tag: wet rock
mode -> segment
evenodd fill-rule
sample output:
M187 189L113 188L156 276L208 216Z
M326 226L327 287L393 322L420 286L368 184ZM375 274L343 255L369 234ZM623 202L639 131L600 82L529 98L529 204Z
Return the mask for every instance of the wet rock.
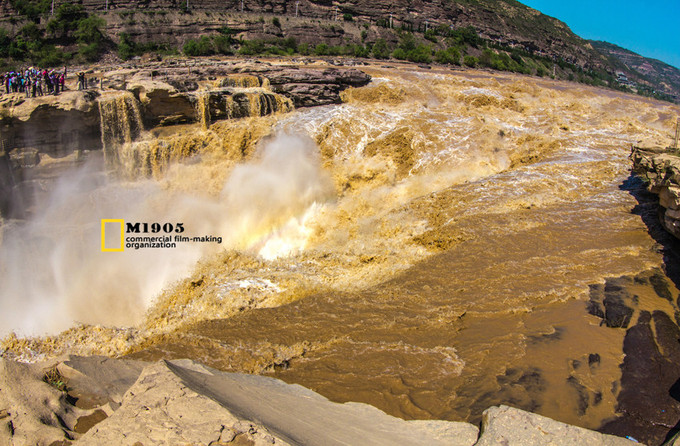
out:
M605 313L604 320L608 327L618 327L627 328L633 315L633 309L625 305L623 296L618 295L608 295L604 300Z
M589 354L588 359L588 363L591 368L593 368L599 365L601 360L601 359L600 355L596 353L597 354Z
M637 305L637 296L631 295L626 288L628 286L633 283L633 279L629 277L626 276L618 278L608 278L604 285L596 284L590 286L590 299L586 306L589 313L602 318L604 323L609 327L618 327L627 328L633 316L634 309Z
M543 402L542 395L548 385L540 370L536 368L532 368L524 369L511 367L507 369L503 375L496 376L496 381L500 390L487 393L474 397L474 402L471 408L471 412L476 414L480 413L490 406L503 403L511 404L516 407L530 411L536 411L542 406ZM472 420L476 422L479 420Z
M650 278L650 283L653 287L658 296L672 302L673 299L668 282L664 276L662 272L657 270Z
M578 381L578 379L571 375L567 380L567 384L576 391L577 397L577 412L579 416L585 415L586 411L589 406L589 400L590 395L588 389Z
M655 311L651 314L646 311L642 311L635 326L628 329L624 341L624 350L625 356L622 368L621 388L618 398L617 412L618 418L606 423L599 429L601 432L623 436L630 435L646 444L661 444L669 434L680 418L680 392L673 392L680 377L680 343L680 329L665 312Z

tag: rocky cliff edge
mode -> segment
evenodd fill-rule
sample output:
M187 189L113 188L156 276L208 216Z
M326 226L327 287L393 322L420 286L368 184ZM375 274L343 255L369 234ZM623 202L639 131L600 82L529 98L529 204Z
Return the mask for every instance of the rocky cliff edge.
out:
M630 157L633 162L633 170L645 180L649 191L659 196L659 216L662 224L666 230L677 238L680 238L680 151L660 148L647 148L633 147Z
M390 416L371 406L358 403L334 403L308 389L268 377L220 372L188 360L164 361L153 363L97 357L69 356L66 360L40 365L23 364L0 358L0 443L16 445L90 445L110 444L133 445L182 444L222 445L236 444L265 445L462 445L605 445L609 446L634 444L628 440L572 426L507 406L493 407L485 411L480 434L477 427L467 423L442 421L406 421Z

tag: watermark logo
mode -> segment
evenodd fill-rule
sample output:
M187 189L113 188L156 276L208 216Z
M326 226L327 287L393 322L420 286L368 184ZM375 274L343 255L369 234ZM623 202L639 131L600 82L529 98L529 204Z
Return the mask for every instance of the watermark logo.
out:
M124 229L125 223L123 219L101 219L101 252L119 252L124 251L125 235L125 231Z
M185 228L183 223L170 223L126 222L122 219L101 219L101 252L119 252L129 249L139 250L140 249L175 248L182 243L222 243L222 237L211 235L195 236L191 237L183 235Z

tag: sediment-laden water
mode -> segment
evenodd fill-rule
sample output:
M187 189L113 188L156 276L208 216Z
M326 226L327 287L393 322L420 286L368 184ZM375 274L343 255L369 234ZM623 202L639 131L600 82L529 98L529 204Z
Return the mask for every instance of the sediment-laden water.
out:
M663 261L641 217L631 212L638 202L624 185L630 174L629 145L644 139L666 144L679 107L571 84L517 76L372 67L370 86L344 92L342 105L299 110L289 114L196 126L171 135L149 134L140 144L179 154L180 162L150 171L155 179L111 184L122 204L105 216L91 210L85 217L98 232L101 217L179 222L192 232L223 237L221 250L194 245L176 250L132 251L88 255L90 248L98 252L97 232L84 232L78 257L95 269L83 269L77 262L55 276L67 286L59 302L68 301L73 283L93 298L81 297L54 327L61 330L76 320L85 323L48 339L5 338L4 346L22 357L57 354L61 352L127 354L140 358L189 357L222 369L270 374L311 388L337 401L364 401L400 417L478 421L482 410L497 403L510 404L592 429L614 414L625 331L601 326L601 320L585 311L589 285L663 266ZM672 305L641 285L637 292L640 307L674 312ZM87 321L75 316L86 301L108 309ZM37 334L35 324L23 328L4 318L1 331L22 330ZM21 294L21 287L3 288L2 305ZM27 318L40 307L20 306ZM49 291L33 299L42 306Z

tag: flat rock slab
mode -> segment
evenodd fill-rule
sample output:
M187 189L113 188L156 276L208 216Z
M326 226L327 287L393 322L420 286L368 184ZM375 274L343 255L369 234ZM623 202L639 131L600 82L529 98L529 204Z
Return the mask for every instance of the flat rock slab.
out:
M483 415L482 435L475 446L572 446L576 445L601 446L629 446L640 444L624 438L604 434L559 422L542 416L506 406L488 408Z
M61 375L67 379L69 388L73 390L68 392L75 398L87 399L90 405L102 405L108 402L121 403L124 395L127 391L137 380L142 371L149 363L141 361L113 359L102 356L91 356L87 357L77 356L69 356L68 359L58 365L58 369Z
M471 424L445 421L407 421L390 416L371 406L358 403L335 404L320 395L299 385L290 385L274 378L220 372L189 361L162 361L144 369L138 380L124 396L122 406L111 416L90 430L79 442L86 444L130 444L139 441L146 445L184 442L206 444L229 441L241 435L256 444L337 445L361 444L366 445L460 445L472 446L478 439L478 429Z

